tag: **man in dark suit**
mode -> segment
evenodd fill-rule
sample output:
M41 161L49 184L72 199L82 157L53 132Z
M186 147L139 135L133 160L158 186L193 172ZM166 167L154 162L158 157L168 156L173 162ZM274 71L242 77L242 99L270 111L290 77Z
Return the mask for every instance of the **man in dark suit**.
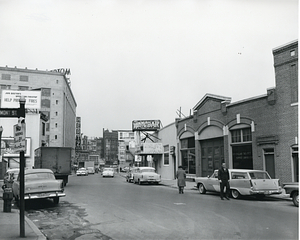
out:
M229 182L229 172L227 168L225 163L222 163L222 167L219 169L218 173L218 177L220 184L220 194L221 200L224 200L224 189L226 186L226 192L225 197L228 201L229 199L229 193L230 189Z

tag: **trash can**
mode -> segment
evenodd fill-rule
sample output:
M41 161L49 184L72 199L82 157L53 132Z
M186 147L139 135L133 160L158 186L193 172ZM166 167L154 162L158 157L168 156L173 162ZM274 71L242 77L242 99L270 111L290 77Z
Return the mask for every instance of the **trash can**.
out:
M11 205L13 197L13 193L11 188L5 188L3 194L3 202L4 200L3 208L3 212L11 212Z

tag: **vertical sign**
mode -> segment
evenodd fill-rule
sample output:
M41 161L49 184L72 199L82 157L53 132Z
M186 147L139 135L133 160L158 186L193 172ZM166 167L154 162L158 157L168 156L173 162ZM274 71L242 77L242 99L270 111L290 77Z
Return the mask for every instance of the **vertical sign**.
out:
M20 123L22 124L18 124L14 125L14 134L15 148L16 152L24 151L25 153L26 147L26 136L25 123Z

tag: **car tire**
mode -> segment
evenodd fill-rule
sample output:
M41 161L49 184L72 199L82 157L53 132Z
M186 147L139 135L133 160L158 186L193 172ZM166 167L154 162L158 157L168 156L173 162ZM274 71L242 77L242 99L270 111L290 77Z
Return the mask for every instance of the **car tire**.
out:
M240 194L238 190L233 189L232 188L231 193L232 198L236 199L240 198L241 195Z
M299 194L300 193L297 192L293 193L292 198L293 202L296 207L299 207Z
M206 192L206 190L203 184L201 182L198 187L199 193L201 194L205 194Z
M54 199L53 197L53 202L56 206L59 202L59 197L55 197Z

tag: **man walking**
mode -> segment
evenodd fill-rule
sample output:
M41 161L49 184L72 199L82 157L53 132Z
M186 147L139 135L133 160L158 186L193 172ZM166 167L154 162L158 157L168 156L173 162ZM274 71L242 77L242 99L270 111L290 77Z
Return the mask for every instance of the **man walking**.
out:
M185 181L186 177L186 175L185 170L181 167L183 166L179 166L178 169L177 173L176 174L178 187L179 189L179 194L183 194L184 193L183 190L186 185Z
M224 189L226 186L226 192L225 197L228 201L229 199L229 193L230 189L229 182L229 172L227 168L225 163L222 163L222 167L219 169L218 173L218 177L220 184L220 194L221 200L224 200Z

